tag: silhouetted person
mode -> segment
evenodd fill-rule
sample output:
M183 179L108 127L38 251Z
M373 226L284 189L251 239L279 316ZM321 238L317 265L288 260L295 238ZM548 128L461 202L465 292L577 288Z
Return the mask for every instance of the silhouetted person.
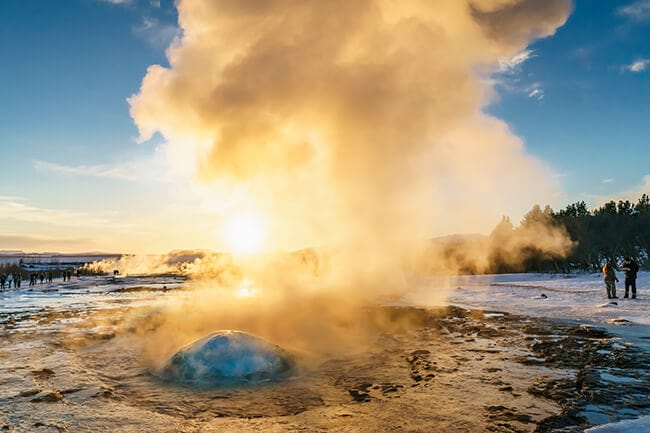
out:
M43 284L45 279L45 274L41 272L40 274L39 272L39 276L40 284Z
M48 283L52 283L53 281L53 275L51 271L48 271L47 275L47 279Z
M639 267L637 263L629 257L626 257L623 263L622 268L625 274L625 293L624 298L628 298L629 292L631 286L632 299L636 299L636 280Z
M7 277L5 274L1 274L3 275L0 275L0 287L2 290L3 292L5 289L5 285Z
M616 293L616 284L619 280L616 276L614 268L609 260L608 260L602 269L604 276L604 280L606 287L607 295L608 299L617 298Z
M76 273L76 277L79 279L81 275L81 269L79 268L77 268Z

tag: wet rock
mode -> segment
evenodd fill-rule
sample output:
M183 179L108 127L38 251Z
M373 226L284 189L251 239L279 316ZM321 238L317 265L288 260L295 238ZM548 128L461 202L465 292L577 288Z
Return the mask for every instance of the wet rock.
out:
M580 415L578 411L572 408L573 409L563 410L561 414L552 416L545 419L539 424L536 431L540 433L583 433L584 430L588 425L586 418Z
M348 391L349 395L353 398L354 401L361 402L366 402L370 401L369 393L356 389L349 389Z
M578 391L582 394L593 394L593 390L597 387L600 381L600 376L597 370L593 369L592 367L588 366L579 371L576 377L576 387Z
M530 415L516 413L514 409L498 405L499 406L488 406L484 409L489 413L488 417L490 420L507 421L515 421L523 423L532 423L533 421Z
M37 422L32 425L36 428L39 428L44 427L53 429L59 432L65 432L67 431L67 427L65 426L52 423L49 423Z
M581 326L572 328L570 331L571 334L578 336L590 338L608 338L609 334L605 330L598 328L586 325Z
M385 394L386 393L391 393L396 392L403 388L403 385L395 384L385 384L381 385L381 392Z
M32 372L30 373L35 377L41 379L46 379L50 377L55 375L55 373L52 369L46 368L42 368L44 369L30 371Z
M29 397L37 394L43 391L40 389L31 389L29 390L25 390L20 392L19 395L21 397Z
M29 401L34 402L39 402L52 403L61 401L63 399L63 395L58 391L43 391L35 396L34 398Z
M69 394L73 394L83 390L83 388L79 387L74 387L76 388L72 388L61 390L60 389L61 394L65 395Z

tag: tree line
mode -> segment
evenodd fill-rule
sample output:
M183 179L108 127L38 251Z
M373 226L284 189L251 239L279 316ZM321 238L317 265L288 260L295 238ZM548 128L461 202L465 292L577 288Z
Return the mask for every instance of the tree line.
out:
M650 269L650 197L644 193L635 203L628 200L610 201L594 209L589 209L584 201L575 202L556 212L548 206L542 208L536 204L524 217L519 227L515 228L506 216L490 235L490 239L516 237L518 231L527 226L548 227L564 230L573 243L566 254L550 253L531 244L530 249L521 262L513 266L495 257L492 272L568 272L572 270L591 271L599 271L604 260L610 260L615 264L620 263L627 256L631 257L644 269Z

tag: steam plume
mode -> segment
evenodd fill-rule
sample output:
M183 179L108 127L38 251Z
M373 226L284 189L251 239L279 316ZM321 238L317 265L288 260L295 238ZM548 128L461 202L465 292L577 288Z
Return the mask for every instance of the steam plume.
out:
M512 134L505 123L480 111L494 94L488 77L499 69L499 61L523 51L533 39L551 35L566 20L571 8L570 0L211 0L181 0L177 3L183 36L168 49L170 67L150 66L138 94L128 100L142 141L159 131L167 140L167 150L173 171L189 178L222 213L251 212L266 220L269 246L280 249L328 245L354 245L353 249L340 253L336 268L343 271L347 287L400 285L398 253L404 240L421 239L434 233L487 229L502 213L521 214L534 201L555 199L560 190L547 166L525 153L521 140Z
M458 231L476 224L485 215L499 215L510 208L523 211L533 197L553 197L559 191L542 163L526 155L519 139L512 135L504 123L481 112L492 91L484 78L498 69L499 61L524 49L532 38L550 35L566 18L570 10L569 0L452 0L424 1L358 0L306 1L288 0L182 0L178 3L179 21L184 35L167 50L171 67L150 66L139 93L130 99L132 115L144 141L158 130L168 139L168 153L174 168L209 186L210 195L228 212L242 208L261 214L268 221L271 246L285 248L383 238L400 239L418 237L437 231Z

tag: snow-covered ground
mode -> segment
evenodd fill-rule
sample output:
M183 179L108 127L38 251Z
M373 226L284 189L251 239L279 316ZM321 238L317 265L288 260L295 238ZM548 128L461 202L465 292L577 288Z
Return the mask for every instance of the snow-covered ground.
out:
M645 433L650 432L650 416L646 416L635 420L627 420L616 423L607 424L587 429L584 433Z
M403 302L414 305L426 306L432 304L439 304L442 300L449 304L506 312L515 314L574 320L616 325L629 324L650 325L650 272L640 272L637 281L637 299L624 299L623 275L618 276L621 281L617 284L618 299L607 299L602 274L512 274L419 278L412 283L414 289L403 298Z
M33 312L45 309L56 311L65 311L76 309L96 310L102 308L120 298L120 303L128 303L132 306L153 302L160 298L163 294L167 295L166 289L174 289L186 285L185 278L163 277L121 277L117 278L109 277L74 277L68 283L57 279L52 283L38 284L30 287L25 280L19 289L11 288L0 292L0 314L20 314ZM168 295L181 296L181 293L169 293ZM139 292L138 288L147 288Z

